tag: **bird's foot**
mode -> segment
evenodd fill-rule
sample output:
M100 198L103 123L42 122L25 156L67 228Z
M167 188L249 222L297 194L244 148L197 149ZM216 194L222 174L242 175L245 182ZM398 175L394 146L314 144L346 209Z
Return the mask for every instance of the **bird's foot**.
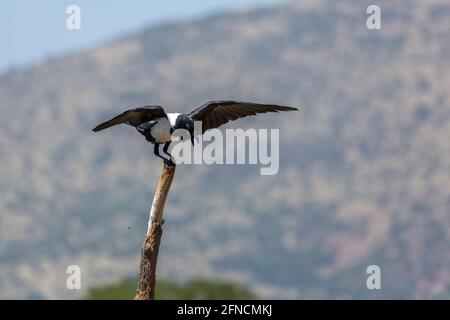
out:
M173 168L177 165L171 160L173 159L165 159L164 162L166 165L172 168Z

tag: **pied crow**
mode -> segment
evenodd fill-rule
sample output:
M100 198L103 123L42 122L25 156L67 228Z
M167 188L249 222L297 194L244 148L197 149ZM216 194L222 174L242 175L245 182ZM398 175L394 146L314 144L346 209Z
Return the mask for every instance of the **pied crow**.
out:
M95 127L92 131L97 132L119 124L125 124L133 126L150 142L154 145L154 154L164 160L167 165L171 166L175 165L168 150L171 140L171 136L174 130L179 129L185 129L190 133L192 145L194 142L194 121L201 121L202 127L202 134L209 129L216 128L230 121L260 113L298 110L297 108L270 104L262 104L249 102L233 101L210 101L189 113L166 113L162 106L151 105L128 110L117 116ZM169 157L168 159L159 154L159 149L160 144L164 144L163 151Z

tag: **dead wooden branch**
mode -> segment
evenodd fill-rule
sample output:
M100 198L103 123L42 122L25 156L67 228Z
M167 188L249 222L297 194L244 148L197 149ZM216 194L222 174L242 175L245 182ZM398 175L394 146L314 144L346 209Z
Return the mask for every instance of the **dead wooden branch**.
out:
M155 193L150 212L147 232L145 236L141 253L139 278L135 300L153 300L155 296L156 270L158 254L162 235L162 226L164 222L163 215L164 206L168 195L175 172L175 167L170 167L165 164Z

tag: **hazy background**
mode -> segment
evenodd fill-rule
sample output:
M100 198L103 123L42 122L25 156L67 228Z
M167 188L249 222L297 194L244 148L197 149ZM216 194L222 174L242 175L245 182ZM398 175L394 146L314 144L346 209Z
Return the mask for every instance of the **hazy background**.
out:
M224 10L241 10L257 5L271 5L282 2L282 0L231 0L185 1L181 0L157 1L133 0L130 5L121 1L90 1L86 0L72 1L57 1L47 0L39 1L24 0L20 1L4 3L0 11L0 39L2 39L2 49L0 53L0 72L12 67L27 66L39 59L64 54L72 53L96 45L107 40L133 32L143 28L167 22L173 23L177 21L188 20L204 15L218 13ZM72 4L77 5L82 9L82 28L75 32L65 28L67 19L66 8Z
M373 1L352 0L328 1L309 0L296 2L262 1L150 2L96 4L86 1L3 4L0 13L0 112L0 298L80 298L88 288L137 276L139 253L146 228L149 206L162 164L152 156L152 147L131 128L119 127L95 136L90 130L94 125L132 105L161 104L169 110L188 111L210 99L239 99L301 106L301 112L249 118L226 126L280 128L280 173L275 176L260 176L258 166L179 166L165 212L166 221L158 266L158 277L182 283L198 276L240 283L262 298L450 298L450 80L450 4L443 0L422 1L416 0L377 1L382 10L382 30L369 31L366 27L366 9ZM66 290L66 266L77 263L82 269L82 292ZM67 4L79 4L82 14L81 31L66 30ZM366 289L366 267L373 264L381 266L382 290Z

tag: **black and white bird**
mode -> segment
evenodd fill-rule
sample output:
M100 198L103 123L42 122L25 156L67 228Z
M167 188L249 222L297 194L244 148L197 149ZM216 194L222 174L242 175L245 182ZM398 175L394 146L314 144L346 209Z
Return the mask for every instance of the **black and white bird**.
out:
M171 142L171 136L174 130L179 129L185 129L190 133L192 145L194 142L194 121L201 121L202 127L202 134L209 129L216 128L230 121L260 113L298 110L297 108L270 104L264 104L236 101L210 101L189 113L166 113L162 106L151 105L128 110L117 116L95 127L92 131L97 132L119 124L125 124L133 126L150 142L154 145L154 154L164 160L167 165L174 166L171 155L167 152ZM162 157L159 152L159 146L163 144L163 151L169 158Z

